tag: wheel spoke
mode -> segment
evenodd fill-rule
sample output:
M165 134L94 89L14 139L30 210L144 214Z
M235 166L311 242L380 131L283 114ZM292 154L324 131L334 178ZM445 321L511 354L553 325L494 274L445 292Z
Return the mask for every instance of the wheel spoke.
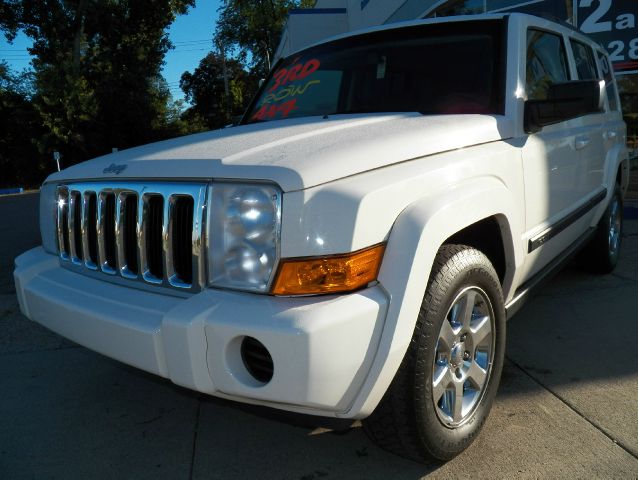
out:
M621 238L622 222L619 201L614 197L610 206L609 222L608 241L609 252L613 255L617 254L620 246Z
M475 304L476 298L476 292L469 290L464 296L462 300L463 301L461 313L460 323L462 323L465 328L469 328L471 323Z
M472 331L472 337L474 345L477 346L481 345L484 341L490 337L491 333L491 324L489 316L483 316L473 323L478 326Z
M449 321L446 318L443 322L439 335L439 341L444 343L446 347L445 351L449 352L453 346L456 336Z
M433 382L433 399L436 405L441 398L445 393L451 382L451 377L449 368L445 368L445 373Z
M455 382L454 384L455 390L453 412L452 417L454 422L459 422L462 420L463 394L463 382Z
M481 368L478 362L472 361L471 365L468 371L467 376L470 380L471 379L477 389L481 389L483 386L487 376L487 372Z

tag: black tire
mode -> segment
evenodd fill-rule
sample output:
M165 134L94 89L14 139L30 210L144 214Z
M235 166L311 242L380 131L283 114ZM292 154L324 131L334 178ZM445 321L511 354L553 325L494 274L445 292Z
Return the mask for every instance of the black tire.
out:
M409 348L396 375L382 400L370 417L364 420L363 425L368 436L380 447L398 455L423 463L429 463L433 460L447 461L464 451L477 436L487 418L497 391L504 360L506 318L501 287L497 274L486 256L478 250L463 245L444 245L436 257ZM442 330L443 322L448 322L454 331L459 324L451 320L459 311L459 301L471 295L476 294L469 318L475 318L475 308L491 313L491 362L485 362L487 374L484 385L467 414L458 424L452 425L454 419L445 417L444 406L449 390L435 403L433 383L436 368L438 378L450 378L448 385L458 385L450 375L456 375L465 396L465 385L473 381L463 373L459 374L467 362L467 356L462 359L458 358L459 351L465 351L467 338L463 342L453 343L456 347L447 349L445 340L439 341L439 336L451 330ZM470 364L478 363L478 353L470 353ZM457 340L463 340L462 331L467 327L462 326ZM449 350L447 361L441 350ZM454 303L455 311L450 311ZM435 356L439 359L435 364Z
M623 219L623 201L621 191L619 185L616 185L609 203L598 224L595 235L579 256L580 263L584 265L587 269L595 273L606 274L614 270L617 265L622 241Z

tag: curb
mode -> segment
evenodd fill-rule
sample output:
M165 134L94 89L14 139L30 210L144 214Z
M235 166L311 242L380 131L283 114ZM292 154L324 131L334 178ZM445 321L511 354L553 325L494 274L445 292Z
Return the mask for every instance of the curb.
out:
M0 195L10 194L23 193L24 189L21 187L15 187L17 188L12 188L0 189Z

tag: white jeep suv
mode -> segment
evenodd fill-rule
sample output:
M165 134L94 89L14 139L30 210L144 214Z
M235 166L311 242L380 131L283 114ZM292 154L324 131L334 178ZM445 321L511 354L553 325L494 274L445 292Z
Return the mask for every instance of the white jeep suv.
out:
M84 346L197 391L242 402L323 416L364 420L365 431L383 447L416 460L449 459L467 447L484 424L496 394L504 358L506 319L516 311L533 287L583 246L587 263L602 273L615 268L621 241L622 204L629 177L628 155L615 80L605 51L572 28L520 13L437 19L390 25L341 36L300 51L278 62L238 126L126 150L80 164L50 176L41 188L41 246L16 258L15 281L21 309L26 316Z

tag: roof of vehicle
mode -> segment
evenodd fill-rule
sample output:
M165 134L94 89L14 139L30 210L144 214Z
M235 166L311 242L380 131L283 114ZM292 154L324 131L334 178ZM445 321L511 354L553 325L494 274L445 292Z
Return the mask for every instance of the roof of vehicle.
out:
M566 22L560 22L529 14L513 12L496 13L452 16L404 21L356 30L333 36L299 49L291 53L288 57L312 47L356 36L385 31L412 27L422 25L443 24L448 23L471 22L490 20L502 20L508 18L517 18L526 19L529 23L541 26L546 25L551 25L553 29L560 30L564 33L575 34L588 43L595 43L591 38L587 37L581 32Z

